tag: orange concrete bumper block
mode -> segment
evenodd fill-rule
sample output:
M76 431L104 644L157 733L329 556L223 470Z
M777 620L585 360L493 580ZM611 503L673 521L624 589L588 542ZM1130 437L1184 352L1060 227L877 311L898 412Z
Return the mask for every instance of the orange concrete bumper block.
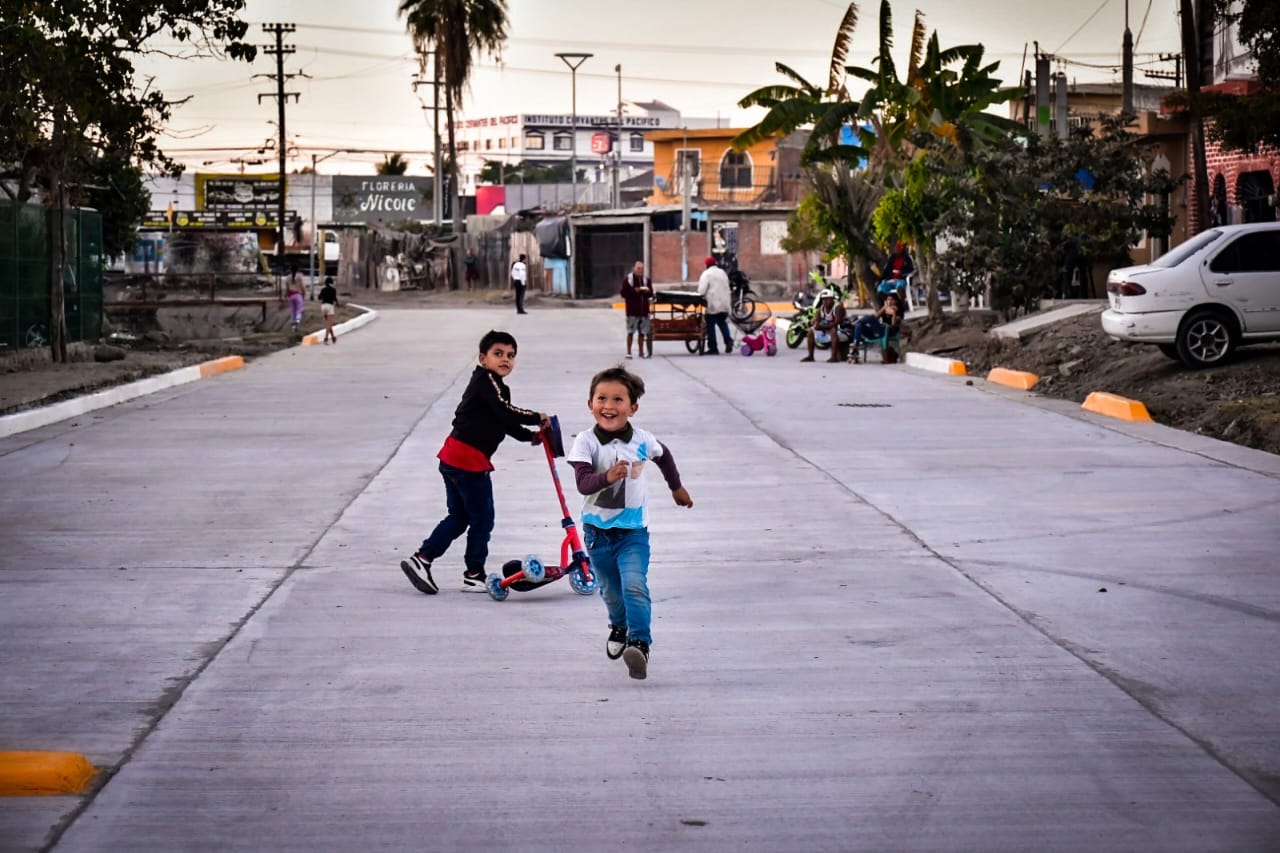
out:
M202 378L241 368L245 365L242 356L229 356L203 363L199 365L200 373Z
M1038 380L1038 375L1029 372L1019 371L998 367L992 369L987 376L987 380L993 382L1022 390L1030 390Z
M1086 410L1123 420L1134 422L1151 422L1152 420L1145 406L1142 402L1130 399L1106 392L1092 392L1081 406Z
M96 773L96 769L82 754L70 752L31 751L27 752L0 752L0 796L31 796L75 794L84 791Z

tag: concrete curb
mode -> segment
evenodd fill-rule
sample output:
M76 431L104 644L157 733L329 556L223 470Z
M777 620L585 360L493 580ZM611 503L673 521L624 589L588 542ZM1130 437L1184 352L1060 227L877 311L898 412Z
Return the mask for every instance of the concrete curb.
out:
M351 307L358 308L366 313L333 327L336 335L344 334L359 328L367 324L377 318L377 312L364 306L350 303ZM322 343L324 335L323 331L304 336L301 342L303 346L317 345Z
M228 356L133 382L109 388L81 397L67 400L47 406L0 416L0 438L31 430L156 392L191 382L209 376L244 367L242 356Z
M907 366L919 369L953 375L966 375L967 371L962 361L924 354L923 353L907 352L904 361Z
M1038 376L1032 373L997 367L988 372L987 380L1021 390L1030 390L1038 380Z
M83 792L96 773L96 769L82 754L70 752L29 752L8 751L0 753L0 796L36 796L73 794Z
M1141 402L1106 392L1091 392L1082 405L1083 409L1111 417L1132 422L1151 422L1152 420L1144 404Z

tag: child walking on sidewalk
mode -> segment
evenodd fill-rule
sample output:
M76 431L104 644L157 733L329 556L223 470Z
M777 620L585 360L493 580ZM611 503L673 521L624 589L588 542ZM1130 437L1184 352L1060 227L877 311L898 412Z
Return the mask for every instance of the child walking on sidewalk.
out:
M595 421L595 428L578 433L567 459L574 469L577 489L585 496L582 517L585 544L607 608L610 630L605 649L610 660L622 657L632 678L645 679L651 642L651 601L646 579L650 554L646 489L643 474L646 463L652 460L663 476L677 506L693 507L691 496L683 486L671 451L651 433L629 423L645 390L643 379L618 366L597 373L591 381L588 405Z
M414 587L425 594L436 594L439 588L431 573L432 562L444 554L454 540L467 533L462 590L484 593L489 539L494 525L494 508L491 458L506 435L534 444L539 440L539 431L524 428L549 424L547 414L512 406L509 389L502 380L514 370L517 348L515 337L504 331L489 331L479 342L479 361L456 409L451 431L437 456L445 488L447 513L415 553L399 565Z

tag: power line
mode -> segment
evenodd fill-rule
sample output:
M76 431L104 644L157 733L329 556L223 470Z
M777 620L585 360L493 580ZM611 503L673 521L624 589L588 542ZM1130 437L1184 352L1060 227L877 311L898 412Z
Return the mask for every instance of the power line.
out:
M1110 0L1104 0L1093 13L1074 31L1067 38L1053 53L1056 54L1064 47L1090 23L1110 2Z

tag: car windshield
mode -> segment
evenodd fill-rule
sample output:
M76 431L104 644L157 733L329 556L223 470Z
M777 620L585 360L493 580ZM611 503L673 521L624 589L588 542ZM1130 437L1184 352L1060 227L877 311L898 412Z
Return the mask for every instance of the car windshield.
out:
M1217 229L1210 229L1181 244L1159 258L1151 262L1151 266L1163 268L1171 268L1179 265L1188 258L1222 237L1223 232Z

